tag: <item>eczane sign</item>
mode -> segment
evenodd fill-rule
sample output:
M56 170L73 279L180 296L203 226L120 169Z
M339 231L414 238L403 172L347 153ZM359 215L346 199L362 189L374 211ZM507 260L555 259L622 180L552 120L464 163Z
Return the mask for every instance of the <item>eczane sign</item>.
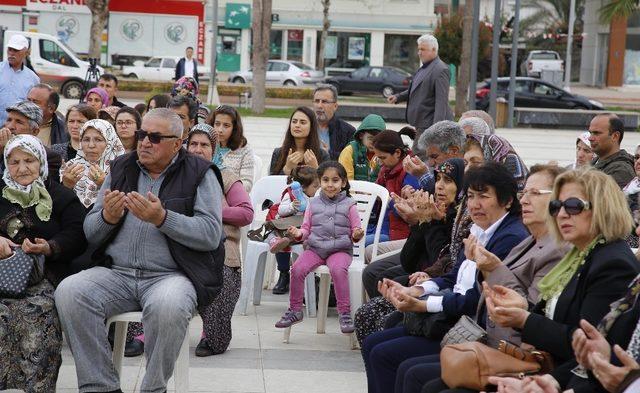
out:
M86 4L85 0L28 0L26 7L28 10L41 11L49 11L90 14L90 11Z

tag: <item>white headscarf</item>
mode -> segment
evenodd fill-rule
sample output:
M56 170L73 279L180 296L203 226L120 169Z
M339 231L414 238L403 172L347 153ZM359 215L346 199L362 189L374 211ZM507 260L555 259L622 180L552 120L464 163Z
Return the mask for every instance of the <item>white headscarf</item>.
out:
M124 147L112 125L107 121L98 119L86 121L80 133L81 140L87 129L94 129L100 133L106 141L106 147L96 164L105 174L109 174L111 161L117 157L125 153ZM88 176L92 163L87 160L81 144L81 148L79 149L75 158L69 161L60 170L61 180L68 165L80 164L84 166L84 175L76 184L74 189L82 204L87 208L96 201L99 189L98 185Z

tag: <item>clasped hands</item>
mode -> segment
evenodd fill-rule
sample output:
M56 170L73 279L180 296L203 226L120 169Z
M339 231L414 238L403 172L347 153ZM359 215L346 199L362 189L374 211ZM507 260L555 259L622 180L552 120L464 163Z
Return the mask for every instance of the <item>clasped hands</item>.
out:
M0 236L0 259L4 259L9 257L14 254L13 248L21 247L24 252L28 254L33 254L42 255L46 257L51 256L52 252L51 248L47 240L40 238L35 238L33 243L27 237L20 246L9 239Z
M302 237L302 231L298 228L294 226L290 226L287 230L287 236L292 239L297 240ZM357 228L352 231L351 240L355 243L359 242L363 238L365 234L364 230L361 228Z
M399 283L389 279L385 278L378 282L378 290L383 297L393 304L398 311L405 312L427 312L426 302L417 298L423 294L423 289L414 286L410 287L405 287Z
M498 285L494 285L492 289L486 282L483 282L483 293L486 298L486 303L489 319L499 326L521 329L523 328L530 313L528 311L528 301L517 292L515 290Z
M434 195L422 190L415 190L410 186L404 186L400 196L394 193L390 196L393 198L396 210L403 220L409 223L410 225L444 219L446 215L446 205L435 200Z
M146 197L136 191L127 193L119 191L112 191L108 189L105 192L102 211L104 220L109 224L115 225L121 219L124 214L124 210L126 209L140 220L151 223L157 227L163 223L167 213L158 197L148 191Z

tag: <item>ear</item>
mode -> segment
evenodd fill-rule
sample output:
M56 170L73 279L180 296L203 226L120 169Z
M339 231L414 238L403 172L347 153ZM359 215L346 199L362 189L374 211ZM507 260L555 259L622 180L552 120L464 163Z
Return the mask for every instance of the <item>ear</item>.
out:
M461 149L457 146L450 146L448 150L449 150L449 155L456 156L459 154L460 150Z

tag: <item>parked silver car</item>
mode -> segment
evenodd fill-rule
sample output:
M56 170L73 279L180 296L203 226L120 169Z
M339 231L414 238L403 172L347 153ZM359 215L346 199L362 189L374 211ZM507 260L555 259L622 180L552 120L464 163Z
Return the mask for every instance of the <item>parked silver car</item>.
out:
M289 61L269 60L267 65L266 78L266 84L271 85L300 86L321 83L324 79L324 72L316 70L312 67L300 62L294 61ZM252 81L253 77L252 69L246 71L242 71L231 73L227 81L235 83L247 83Z

